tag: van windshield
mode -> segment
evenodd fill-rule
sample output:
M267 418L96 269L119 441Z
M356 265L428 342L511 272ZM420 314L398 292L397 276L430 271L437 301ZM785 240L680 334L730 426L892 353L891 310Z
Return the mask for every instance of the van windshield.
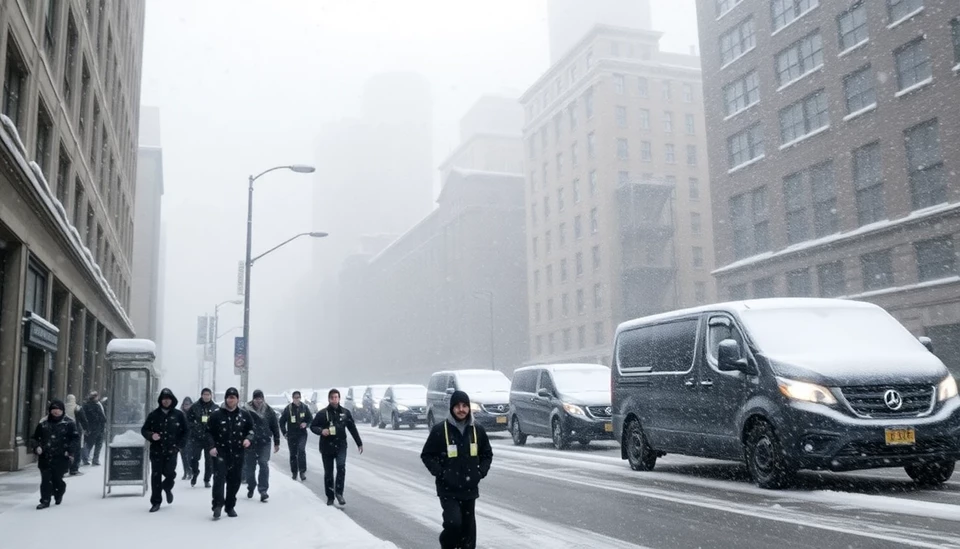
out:
M500 392L510 392L510 381L505 375L500 372L494 371L489 372L467 373L460 373L459 378L460 388L467 393Z
M562 393L597 392L609 392L611 387L611 375L609 370L591 369L582 369L578 370L558 370L553 372L553 377L558 390Z
M826 308L816 307L749 310L739 313L744 324L762 353L779 357L819 354L827 351L833 354L861 356L902 354L926 351L921 343L895 319L884 310L871 308Z

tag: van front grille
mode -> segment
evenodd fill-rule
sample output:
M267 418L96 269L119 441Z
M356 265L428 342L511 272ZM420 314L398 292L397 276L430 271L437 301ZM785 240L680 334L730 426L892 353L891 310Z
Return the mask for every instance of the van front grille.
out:
M935 394L935 387L928 385L878 385L874 386L858 386L842 387L840 390L853 412L859 416L873 418L898 418L915 417L928 413L931 408Z
M612 410L610 406L587 406L589 414L596 418L601 419L609 419L612 414Z

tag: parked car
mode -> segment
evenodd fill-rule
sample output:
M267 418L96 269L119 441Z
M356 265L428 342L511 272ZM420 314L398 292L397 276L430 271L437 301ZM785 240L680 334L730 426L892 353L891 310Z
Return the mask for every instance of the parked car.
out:
M372 385L367 387L362 396L362 402L365 410L368 410L368 419L372 426L376 427L380 424L379 413L379 407L381 400L389 385Z
M290 401L286 395L282 394L272 394L270 395L265 395L264 398L265 403L270 406L276 411L278 415L286 408Z
M368 421L367 416L368 411L364 406L362 398L367 386L352 386L348 388L343 396L342 406L351 411L355 421L358 423Z
M594 440L613 440L611 417L611 375L609 367L596 364L554 364L523 367L516 370L513 374L510 397L510 428L514 444L525 445L528 436L550 437L556 449L564 449L574 440L585 446Z
M919 341L881 307L863 302L821 299L766 299L723 304L662 314L623 323L617 328L613 356L613 422L615 435L622 445L622 455L634 470L653 470L658 456L674 453L745 462L754 481L762 488L788 487L799 469L851 470L902 465L910 477L922 485L940 485L950 478L960 454L960 400L955 379L933 353L928 340Z
M449 408L450 396L455 390L465 391L471 399L471 412L476 422L488 431L502 431L508 428L510 388L510 381L501 371L493 370L466 369L432 373L427 392L428 415L427 420L428 427L443 421L450 415Z
M398 430L402 424L407 424L411 429L420 424L426 424L427 420L426 399L426 387L422 385L402 384L389 386L379 404L378 423L379 428L383 429L388 421L394 430Z

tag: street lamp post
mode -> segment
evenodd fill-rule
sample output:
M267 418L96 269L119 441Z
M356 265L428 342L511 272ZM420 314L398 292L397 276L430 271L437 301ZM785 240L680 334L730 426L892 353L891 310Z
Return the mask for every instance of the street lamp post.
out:
M489 312L490 334L490 351L491 369L495 371L495 342L494 319L494 294L492 290L485 291L478 291L474 292L474 297L478 297L482 296L489 300Z
M224 305L231 304L240 305L244 303L241 299L235 299L222 302L215 306L214 325L215 326L214 341L210 343L213 345L212 354L213 358L212 375L212 384L211 389L214 395L216 395L217 367L217 362L218 352L217 345L220 338L219 331L219 308Z

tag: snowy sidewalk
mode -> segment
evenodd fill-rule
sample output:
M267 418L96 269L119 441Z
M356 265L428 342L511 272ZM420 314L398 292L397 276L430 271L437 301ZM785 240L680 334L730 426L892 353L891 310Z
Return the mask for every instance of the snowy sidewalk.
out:
M212 521L211 490L201 486L191 488L188 481L176 480L173 505L163 504L159 513L148 513L150 496L140 497L140 488L114 487L112 496L102 499L103 467L85 467L83 476L66 478L67 488L63 504L40 511L35 509L39 499L38 484L32 494L21 494L22 501L0 514L0 530L3 540L2 546L20 549L48 549L66 536L74 540L92 540L99 549L166 549L204 544L228 547L296 547L304 549L348 548L355 549L397 549L394 544L379 540L356 524L342 511L328 506L306 487L294 481L282 471L272 466L269 503L261 503L258 498L247 499L245 485L240 489L236 518L223 517L218 521Z

